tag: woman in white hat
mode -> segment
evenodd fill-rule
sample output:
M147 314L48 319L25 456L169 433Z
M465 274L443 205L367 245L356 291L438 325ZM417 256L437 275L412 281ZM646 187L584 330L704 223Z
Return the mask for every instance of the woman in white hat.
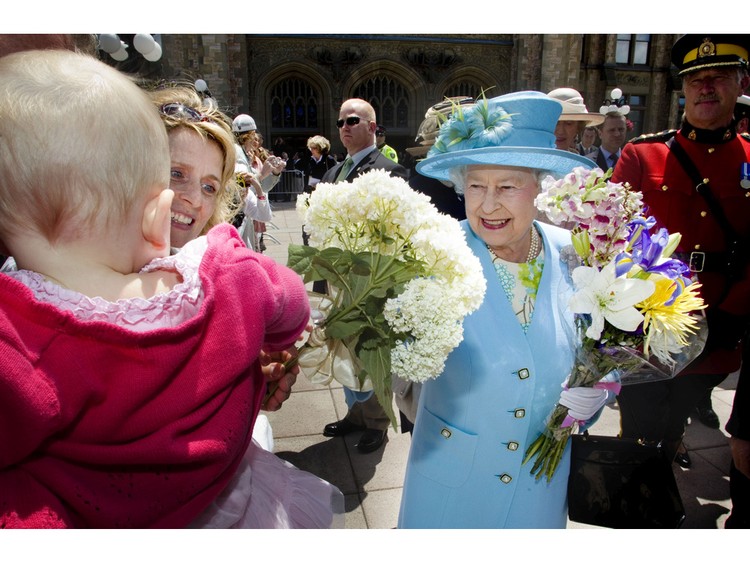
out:
M529 465L521 465L525 450L544 429L546 417L558 401L565 401L571 391L560 391L573 360L574 344L568 339L566 325L572 326L572 319L562 315L558 306L558 294L565 291L568 283L560 261L560 249L571 243L570 231L537 222L534 200L538 193L540 179L549 174L564 175L579 165L590 169L594 163L585 157L555 148L554 129L561 111L561 105L541 92L517 92L457 109L441 128L436 143L416 169L423 175L454 183L465 199L467 220L461 222L469 245L480 261L488 283L485 300L479 309L464 320L464 341L449 355L443 374L424 383L417 411L398 522L400 528L565 528L569 449L550 483L531 474ZM606 395L594 396L576 416L588 421L602 408Z
M578 152L576 144L579 136L586 127L596 127L604 122L605 116L598 113L592 113L588 112L581 94L576 89L564 87L553 90L546 95L559 102L563 109L554 132L556 147L561 150L567 150L573 152Z
M236 159L235 172L243 184L247 187L243 211L244 216L238 229L243 239L248 246L260 252L264 251L263 234L266 230L265 224L272 221L271 210L265 195L272 190L279 181L281 173L286 166L286 161L269 153L262 145L262 138L252 117L246 114L239 114L233 119L232 128L236 141Z

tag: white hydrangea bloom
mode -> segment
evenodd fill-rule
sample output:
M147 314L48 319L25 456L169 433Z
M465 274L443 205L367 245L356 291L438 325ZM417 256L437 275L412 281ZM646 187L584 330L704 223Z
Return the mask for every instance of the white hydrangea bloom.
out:
M348 183L318 184L312 196L305 194L298 197L297 208L312 246L320 248L336 247L354 252L372 252L402 260L409 258L422 262L425 275L407 283L402 293L387 302L384 312L386 320L393 331L401 336L400 343L391 351L392 372L405 378L433 378L442 372L447 355L459 344L463 336L462 321L464 316L476 310L484 298L486 283L479 260L468 248L464 232L456 220L437 211L427 196L412 189L403 179L391 177L385 170L373 170Z
M391 368L393 374L405 379L417 382L436 377L442 373L447 355L463 340L463 305L451 299L451 285L441 278L417 278L407 284L404 290L398 297L388 300L384 309L384 316L395 332L402 336L391 352Z

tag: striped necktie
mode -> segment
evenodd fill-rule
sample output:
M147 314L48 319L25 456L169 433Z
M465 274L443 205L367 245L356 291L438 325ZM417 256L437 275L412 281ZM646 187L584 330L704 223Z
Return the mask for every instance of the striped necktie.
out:
M346 180L346 178L353 167L353 161L351 157L347 156L341 169L338 174L336 178L336 183L341 182Z

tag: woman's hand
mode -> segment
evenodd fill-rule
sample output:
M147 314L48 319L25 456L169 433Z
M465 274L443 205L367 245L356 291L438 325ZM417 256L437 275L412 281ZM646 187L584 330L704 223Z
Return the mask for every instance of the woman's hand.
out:
M279 175L283 171L286 166L286 162L282 159L275 156L270 156L263 164L260 174L261 178L266 178L271 172L275 175Z
M276 411L280 409L284 401L288 400L299 373L299 366L293 360L299 354L295 345L285 350L276 352L261 351L259 358L263 374L267 382L268 390L261 409L267 411Z
M574 387L562 391L559 401L559 404L568 408L570 416L576 420L583 422L589 420L607 403L608 395L608 390L604 388Z
M255 193L256 197L260 197L264 195L263 191L260 183L254 175L247 174L245 179L245 183L248 189L251 187Z

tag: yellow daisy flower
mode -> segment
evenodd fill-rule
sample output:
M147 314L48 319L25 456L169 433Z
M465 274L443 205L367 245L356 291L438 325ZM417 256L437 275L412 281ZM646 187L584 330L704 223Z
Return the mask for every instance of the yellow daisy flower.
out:
M655 285L655 290L649 297L635 306L644 314L644 352L648 357L649 349L663 362L670 363L670 352L687 344L686 336L695 332L696 320L690 313L706 308L703 300L699 295L700 283L694 283L685 287L681 294L677 296L671 304L667 304L673 296L676 287L677 281L658 275L652 275L651 279Z

